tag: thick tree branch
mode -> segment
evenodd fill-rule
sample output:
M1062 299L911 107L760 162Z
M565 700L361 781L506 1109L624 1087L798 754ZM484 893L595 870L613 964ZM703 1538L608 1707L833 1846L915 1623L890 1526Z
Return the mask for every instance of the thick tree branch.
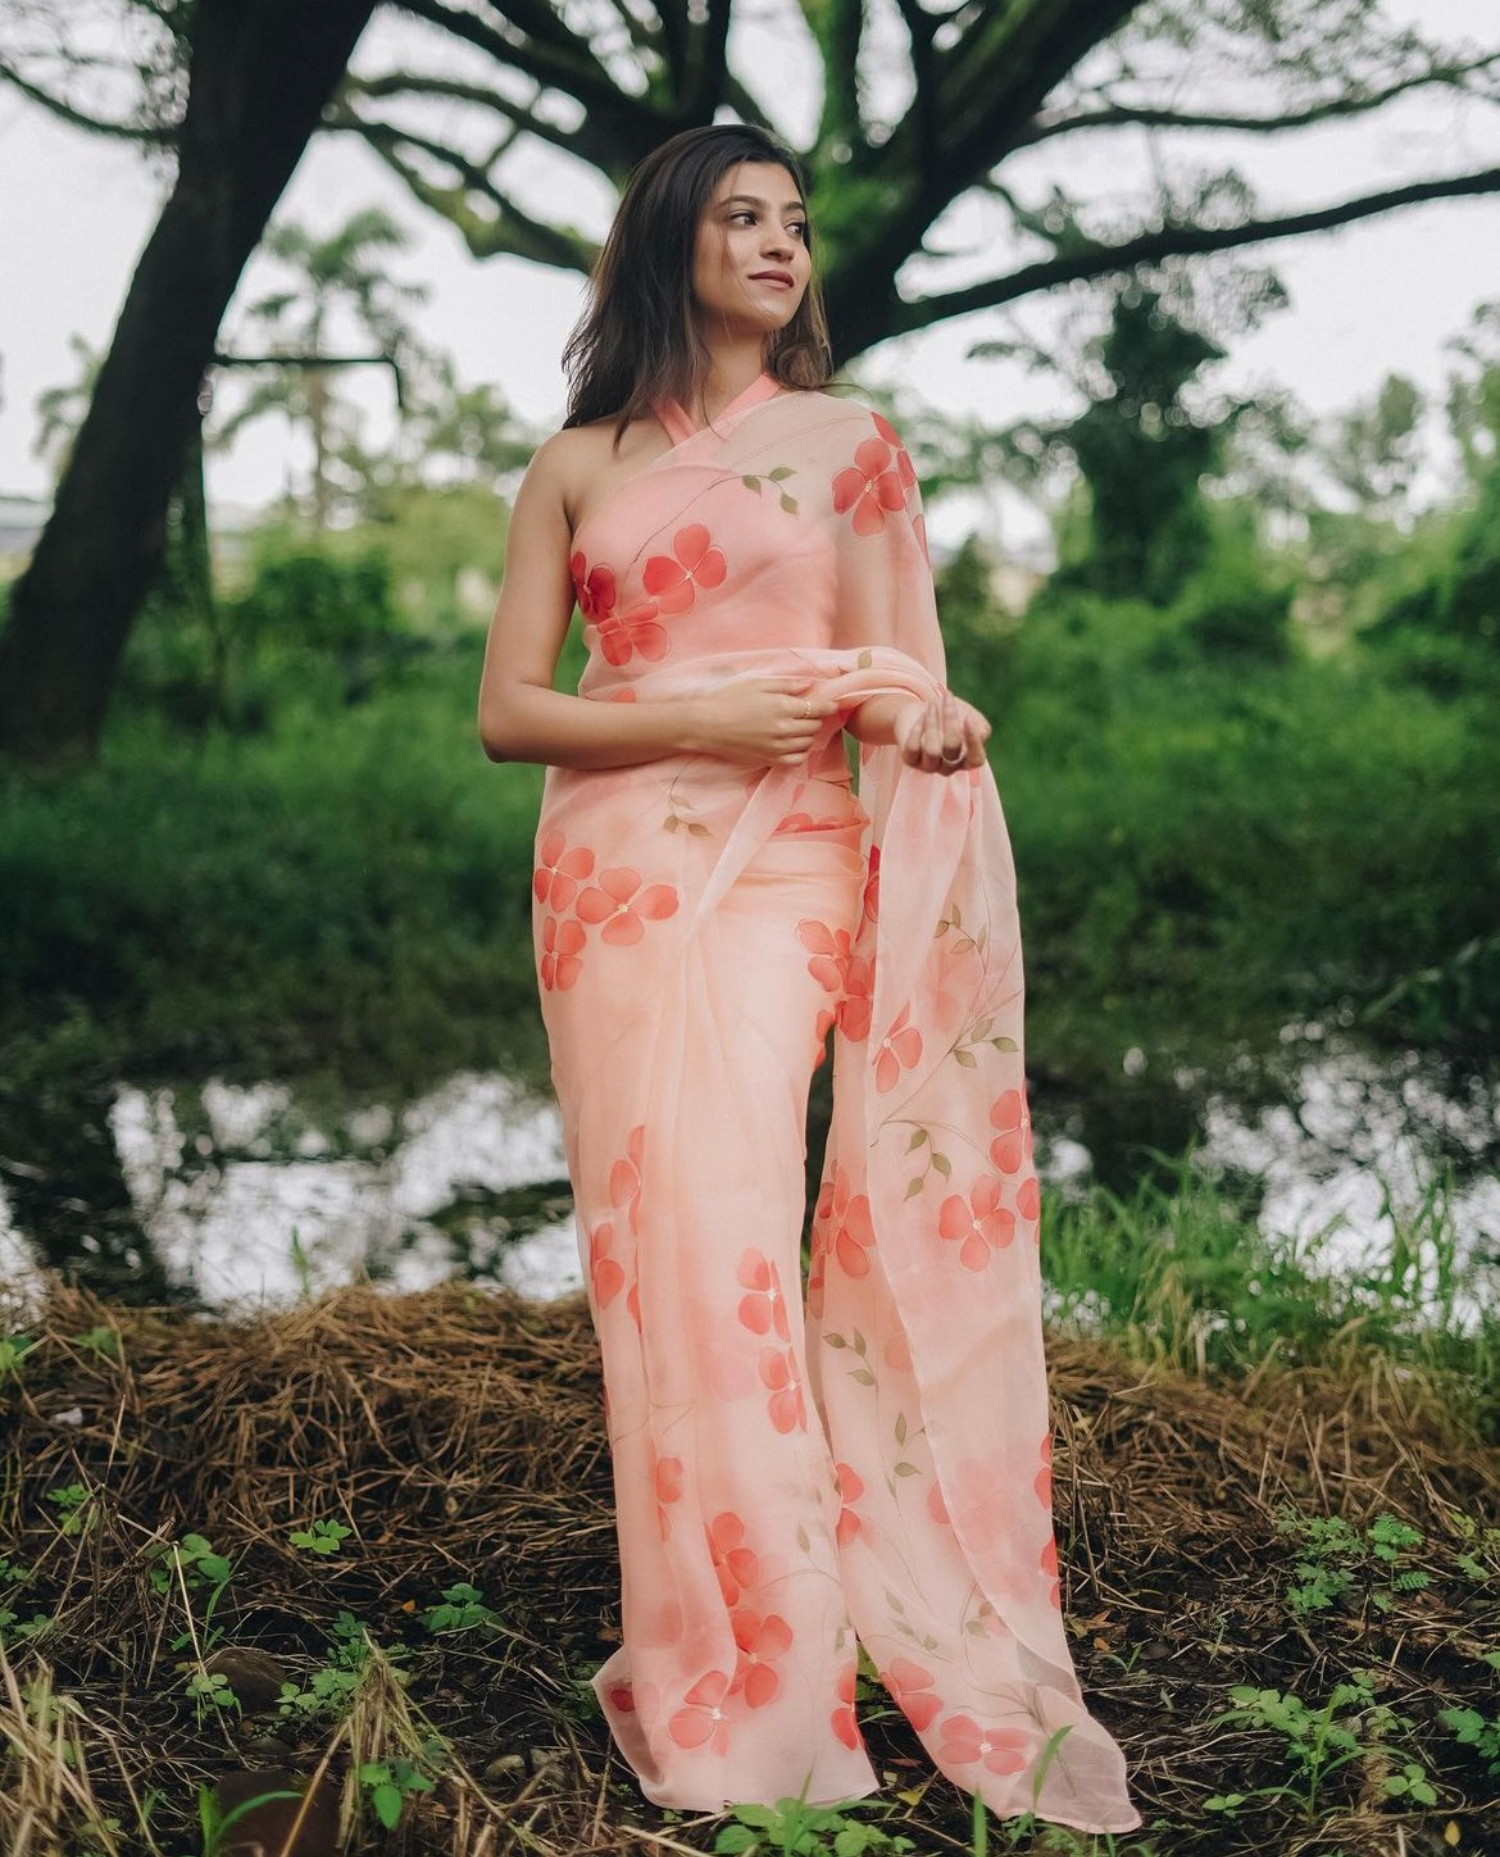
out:
M612 152L589 134L587 122L568 129L537 116L534 110L501 95L493 87L449 78L392 73L373 78L347 77L339 101L325 120L324 127L364 133L370 130L397 135L405 133L397 126L363 117L352 107L351 98L379 102L409 97L432 98L467 104L500 115L518 130L594 164L604 166ZM441 145L442 158L448 159L448 145Z
M491 181L487 167L471 161L452 148L388 126L361 122L356 127L371 149L396 173L416 198L453 224L476 257L515 255L558 268L589 272L598 248L577 231L540 222L522 210ZM459 184L447 188L429 181L400 151L408 147L451 167L460 177ZM471 199L476 194L494 207L493 219L474 210ZM504 143L490 157L491 162L504 152Z
M1430 69L1363 95L1326 99L1303 108L1269 116L1187 111L1141 106L1113 105L1036 118L1015 146L1030 146L1075 131L1129 127L1232 131L1267 134L1370 113L1398 97L1434 85L1468 90L1464 79L1500 70L1500 54L1490 54L1467 63Z
M511 0L492 6L513 27L509 33L494 28L476 16L436 0L394 0L400 10L436 26L537 81L565 92L630 138L644 153L663 132L660 116L652 106L623 92L596 58L589 44L566 28L554 8Z
M1326 230L1427 201L1471 197L1500 193L1500 168L1419 183L1297 214L1253 220L1229 227L1165 226L1112 245L1098 243L1026 265L1006 276L911 301L898 302L887 335L905 333L978 310L992 308L1061 284L1128 272L1138 266L1170 257L1204 255L1286 237Z

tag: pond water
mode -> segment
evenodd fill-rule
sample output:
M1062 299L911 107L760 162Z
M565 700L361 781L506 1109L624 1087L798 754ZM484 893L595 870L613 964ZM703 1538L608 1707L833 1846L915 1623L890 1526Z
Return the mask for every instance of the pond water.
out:
M582 1285L557 1110L545 1093L503 1074L460 1073L399 1110L379 1103L320 1112L279 1082L143 1088L125 1082L100 1093L92 1144L50 1168L16 1162L0 1130L0 1280L25 1290L42 1260L114 1296L180 1299L217 1312L281 1305L361 1277L404 1291L456 1276L550 1298ZM1267 1101L1264 1061L1245 1059L1215 1079L1182 1070L1143 1089L1144 1057L1130 1053L1105 1119L1094 1104L1037 1093L1037 1166L1054 1191L1078 1194L1098 1173L1103 1143L1120 1144L1119 1103L1137 1105L1143 1142L1162 1126L1188 1132L1197 1165L1258 1181L1261 1229L1316 1272L1353 1276L1390 1252L1396 1223L1432 1231L1435 1185L1446 1168L1453 1187L1441 1206L1461 1267L1473 1259L1500 1265L1500 1091L1494 1079L1454 1075L1415 1054L1377 1056L1302 1025L1285 1031L1280 1091ZM1436 1279L1437 1245L1415 1267ZM1472 1327L1477 1310L1458 1309L1459 1326Z

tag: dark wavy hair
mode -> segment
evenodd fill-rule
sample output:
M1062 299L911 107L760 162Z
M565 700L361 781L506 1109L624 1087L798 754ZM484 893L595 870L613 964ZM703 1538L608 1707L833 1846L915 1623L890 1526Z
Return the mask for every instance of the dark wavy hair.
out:
M691 405L707 377L710 356L695 324L692 275L698 223L724 173L742 161L789 169L806 201L811 185L799 157L764 130L743 124L721 124L681 131L653 151L631 173L613 223L590 278L590 304L568 339L562 359L570 384L566 427L615 415L617 439L631 420L644 417L663 399ZM789 325L768 337L765 368L787 388L817 388L827 383L833 368L822 296L814 278Z

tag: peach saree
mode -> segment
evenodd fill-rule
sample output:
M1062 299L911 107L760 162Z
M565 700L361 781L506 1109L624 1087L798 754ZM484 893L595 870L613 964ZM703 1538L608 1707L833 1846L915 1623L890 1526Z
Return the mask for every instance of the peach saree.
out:
M689 1810L802 1794L812 1803L844 1802L877 1789L856 1716L857 1639L940 1770L1003 1817L1024 1811L1089 1831L1137 1827L1120 1747L1084 1707L1065 1636L1050 1501L1050 1435L1040 1310L1038 1210L1023 1070L1021 959L1009 840L989 768L945 778L907 768L894 748L864 748L854 795L839 722L874 692L931 693L945 675L915 476L894 430L856 402L782 389L765 375L702 431L671 406L660 414L674 444L581 523L571 566L590 655L578 692L596 701L641 701L724 678L799 672L824 681L843 706L804 763L755 770L697 753L607 771L548 770L537 838L534 921L541 996L576 1203L581 1254L603 1362L622 1577L622 1643L593 1679L612 1733L651 1801ZM807 1091L832 1030L835 1108L805 1287L801 1269Z

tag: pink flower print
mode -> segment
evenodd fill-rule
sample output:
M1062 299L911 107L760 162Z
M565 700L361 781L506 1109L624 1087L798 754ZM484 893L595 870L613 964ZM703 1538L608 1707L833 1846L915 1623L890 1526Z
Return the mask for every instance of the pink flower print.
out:
M926 1506L929 1514L939 1526L951 1526L951 1519L945 1503L939 1479L935 1476L926 1493Z
M593 873L595 854L583 846L568 851L563 833L553 828L545 837L540 848L540 861L534 873L533 890L537 901L560 911L566 910L577 891L578 883Z
M891 423L878 413L874 413L873 417L878 433L895 450L897 474L904 488L909 489L917 483L916 474L909 455L900 436Z
M870 1262L867 1252L876 1244L869 1199L866 1195L852 1195L849 1177L841 1166L836 1165L832 1185L825 1181L819 1203L819 1214L826 1219L831 1233L827 1246L847 1276L861 1278L869 1273Z
M739 1653L739 1657L731 1693L743 1693L749 1708L761 1708L774 1699L780 1687L779 1675L771 1665L791 1647L792 1633L786 1621L774 1613L763 1618L747 1607L733 1612L731 1623Z
M879 1092L887 1092L897 1084L903 1068L911 1070L920 1060L923 1047L921 1033L907 1023L911 1009L909 1005L902 1009L882 1042L876 1062L876 1087Z
M913 1363L908 1340L904 1332L897 1332L889 1336L882 1349L882 1357L886 1365L895 1372L900 1373L912 1371Z
M795 811L785 815L775 828L772 836L794 835L819 829L823 822L816 819L807 811Z
M658 622L659 602L648 599L621 613L606 613L593 622L599 648L606 661L617 668L626 664L635 653L652 662L659 661L668 654L670 643L666 629Z
M864 957L854 955L849 961L845 981L845 995L838 1008L838 1022L845 1037L852 1042L861 1042L869 1036L873 999L873 963Z
M753 1588L759 1579L758 1556L744 1544L745 1531L743 1521L734 1511L724 1511L714 1517L705 1531L711 1556L725 1605L732 1608L737 1604L743 1592Z
M550 915L544 920L542 928L543 952L540 963L541 986L548 990L567 990L575 983L582 971L581 953L585 945L585 933L580 924L573 920L562 921Z
M1020 1186L1016 1195L1016 1211L1021 1218L1030 1222L1038 1221L1040 1212L1040 1196L1038 1183L1035 1175L1031 1175ZM1039 1240L1039 1226L1034 1235Z
M618 1208L627 1207L630 1230L637 1231L641 1198L645 1132L644 1125L638 1125L627 1135L627 1157L615 1162L611 1170L609 1192L611 1206Z
M589 1243L591 1281L597 1303L601 1308L606 1307L625 1285L624 1271L620 1263L609 1255L615 1237L613 1223L605 1220L590 1234Z
M975 1551L985 1553L1005 1539L1011 1522L1012 1507L1007 1498L1005 1482L997 1469L983 1460L970 1458L957 1464L950 1494L950 1518Z
M1054 1608L1061 1610L1059 1563L1055 1534L1050 1536L1039 1558L1039 1565L1043 1574L1049 1582L1048 1600Z
M761 1350L759 1368L762 1383L771 1393L768 1409L773 1425L778 1432L785 1434L807 1428L806 1406L801 1382L797 1375L794 1355L790 1349L780 1350L768 1347Z
M654 1476L659 1527L663 1540L667 1539L670 1533L669 1506L680 1500L684 1485L684 1462L675 1455L657 1458Z
M890 446L879 437L861 442L855 452L853 465L837 473L832 484L834 510L841 515L853 509L853 529L859 535L878 534L883 527L886 513L905 509L905 492L897 471L891 468L893 454Z
M940 1732L942 1738L936 1758L940 1764L969 1765L982 1763L987 1770L999 1775L1022 1771L1027 1764L1026 1749L1028 1737L1024 1730L981 1726L967 1715L956 1715L943 1722Z
M1040 1447L1041 1466L1034 1479L1034 1490L1041 1505L1050 1512L1051 1502L1051 1483L1052 1441L1050 1433L1043 1436Z
M669 1734L679 1746L690 1749L708 1745L713 1754L722 1756L728 1752L729 1732L723 1706L731 1679L726 1672L714 1670L705 1675L685 1693L684 1706L674 1713L669 1722Z
M942 1698L931 1692L935 1680L931 1672L913 1661L898 1655L881 1675L881 1679L893 1699L918 1732L925 1731L943 1708Z
M603 924L600 937L607 943L624 946L637 944L644 937L646 921L662 920L675 914L679 906L678 892L669 884L654 884L642 890L643 878L634 870L622 867L600 871L598 885L581 891L576 904L579 920L591 924Z
M631 1316L638 1331L640 1331L642 1326L639 1296L639 1281L638 1276L632 1283L626 1299L626 1309Z
M630 1683L611 1685L607 1691L607 1699L613 1707L624 1713L635 1712L636 1702L633 1687Z
M608 566L600 565L589 571L584 553L580 551L573 554L570 561L570 571L579 610L586 622L596 622L613 612L617 595L615 574Z
M783 1342L791 1338L785 1298L782 1294L777 1269L762 1253L752 1248L743 1253L737 1273L738 1282L749 1292L739 1301L739 1321L754 1334L763 1335L770 1333L773 1327Z
M858 1750L860 1739L855 1706L856 1698L856 1663L850 1662L843 1669L837 1681L836 1692L840 1704L830 1715L830 1724L836 1737L850 1750Z
M983 1270L989 1261L992 1251L1007 1247L1014 1237L1015 1215L1000 1206L1001 1181L983 1175L972 1189L968 1203L958 1194L944 1199L939 1212L939 1234L943 1239L960 1243L959 1262L974 1273Z
M840 1462L835 1465L840 1490L841 1509L836 1528L837 1545L846 1546L856 1538L864 1524L862 1519L852 1505L864 1494L865 1483L848 1464Z
M991 1107L990 1120L997 1133L990 1145L990 1154L993 1164L1004 1174L1016 1173L1032 1153L1030 1118L1023 1091L1011 1089L1002 1093Z
M722 551L712 545L708 529L700 524L691 524L677 531L673 541L673 557L657 555L648 558L643 573L643 584L648 594L654 595L662 611L672 613L685 612L693 605L697 587L711 589L720 585L726 577L727 565Z
M811 919L805 919L797 924L797 937L813 957L807 964L809 972L827 992L841 993L851 953L851 939L847 930L832 931L824 923Z

